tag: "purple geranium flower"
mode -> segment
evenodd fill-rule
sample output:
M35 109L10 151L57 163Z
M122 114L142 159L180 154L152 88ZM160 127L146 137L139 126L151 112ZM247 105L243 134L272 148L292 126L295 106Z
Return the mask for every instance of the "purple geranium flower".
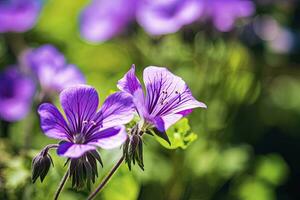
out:
M132 67L118 83L118 88L132 95L137 112L144 121L143 127L156 127L161 134L159 135L168 141L165 131L180 119L190 113L191 113L192 109L199 107L206 108L205 104L198 101L193 97L191 91L183 80L170 72L166 68L151 66L144 69L143 78L146 89L146 94L145 97L141 85L135 74L135 66L133 65Z
M133 18L134 17L136 0L93 0L93 2L83 10L80 21L80 27L82 36L86 39L92 42L102 42L107 40L122 32L124 29Z
M36 22L38 16L41 8L41 1L39 0L1 0L0 3L0 32L23 32L28 30L31 29Z
M247 0L201 0L206 2L206 14L212 18L212 21L215 27L220 31L225 32L230 31L233 27L235 22L238 18L251 16L254 13L255 9L254 2Z
M25 63L33 73L38 81L43 91L47 93L55 92L59 92L66 88L77 84L81 84L85 83L85 78L76 66L71 64L66 63L65 57L54 47L51 45L45 45L25 53L24 58Z
M133 110L132 101L129 95L123 92L118 92L111 95L107 98L98 112L97 111L99 101L97 92L94 88L86 85L78 85L63 90L60 95L60 101L67 119L66 121L63 116L55 106L49 103L44 103L39 107L38 111L41 121L41 127L44 133L49 137L62 140L57 151L58 155L73 158L79 158L87 152L96 149L97 146L106 149L114 148L121 145L126 140L127 136L125 128L122 124L128 123L133 118Z
M10 67L2 73L0 75L0 118L4 120L12 122L12 121L16 121L20 120L26 116L30 110L35 90L35 86L33 81L19 72L16 66L12 66L14 67Z
M182 26L190 24L197 20L202 14L204 2L197 0L169 0L165 1L155 0L142 0L139 4L137 11L137 19L140 25L149 33L153 35L159 35L173 33L179 30Z

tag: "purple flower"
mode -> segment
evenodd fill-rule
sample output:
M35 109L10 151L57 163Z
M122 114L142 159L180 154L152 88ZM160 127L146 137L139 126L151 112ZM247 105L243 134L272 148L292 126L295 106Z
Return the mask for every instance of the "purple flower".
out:
M247 0L201 0L206 2L206 9L207 15L211 17L214 25L219 31L225 32L230 31L233 27L235 22L238 18L251 16L254 13L255 9L254 2Z
M178 31L182 26L190 24L197 20L201 15L203 11L203 7L204 3L198 0L169 0L165 1L155 0L141 0L138 7L137 12L137 19L140 25L149 33L153 35L159 35L173 33Z
M30 110L35 90L35 86L33 81L27 77L21 74L15 66L10 67L2 73L0 75L0 118L4 120L12 122L20 120L26 116Z
M41 8L41 4L40 0L1 0L0 3L0 32L24 32L32 28L36 22L38 16Z
M133 19L135 10L135 4L136 0L93 0L91 4L86 7L83 11L80 20L80 28L82 36L86 39L92 42L102 42L107 40L121 33L131 20Z
M123 92L118 92L111 95L106 99L99 111L97 111L99 102L98 95L95 89L89 86L83 85L78 85L63 90L60 95L60 101L67 119L66 121L63 116L55 106L49 103L41 104L38 110L41 121L41 127L44 133L49 137L62 140L57 151L58 155L73 158L78 158L90 151L96 150L96 147L100 147L104 149L110 149L121 145L127 139L127 135L125 128L122 124L128 123L133 118L133 109L132 100L129 95Z
M66 88L77 84L81 84L85 83L84 77L75 65L70 64L66 63L65 57L54 47L51 45L43 45L43 46L25 53L24 57L24 61L27 67L28 66L35 76L41 86L42 90L50 93L54 91L55 92L59 92Z
M161 134L160 136L169 141L165 134L166 130L180 119L190 113L191 113L192 109L199 107L206 108L205 104L198 101L193 97L191 91L183 80L170 72L165 68L152 66L145 68L143 75L146 91L145 97L141 85L135 74L135 66L133 65L132 67L118 83L118 88L132 95L136 109L141 118L146 122L142 127L155 126Z

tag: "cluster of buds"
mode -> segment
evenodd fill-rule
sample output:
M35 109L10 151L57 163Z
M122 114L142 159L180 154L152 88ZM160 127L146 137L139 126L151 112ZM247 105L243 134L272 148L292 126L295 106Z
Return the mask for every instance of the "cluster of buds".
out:
M137 163L142 170L144 170L143 155L143 143L142 138L143 132L139 130L138 125L136 125L131 129L130 134L123 146L123 153L125 160L125 161L128 166L129 170L131 170L131 165L133 162L133 164Z
M100 156L98 151L94 150L86 153L82 156L76 159L75 158L71 159L68 159L66 164L70 161L69 175L72 181L72 187L75 188L79 189L83 188L86 184L89 189L91 185L91 180L94 184L95 182L96 177L98 177L97 164L97 160L101 165L103 168L103 164Z

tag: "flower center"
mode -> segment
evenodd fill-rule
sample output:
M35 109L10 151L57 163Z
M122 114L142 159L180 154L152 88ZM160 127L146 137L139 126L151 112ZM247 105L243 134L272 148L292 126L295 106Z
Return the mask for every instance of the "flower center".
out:
M85 140L84 134L78 133L74 135L74 143L78 144L82 144L86 141Z

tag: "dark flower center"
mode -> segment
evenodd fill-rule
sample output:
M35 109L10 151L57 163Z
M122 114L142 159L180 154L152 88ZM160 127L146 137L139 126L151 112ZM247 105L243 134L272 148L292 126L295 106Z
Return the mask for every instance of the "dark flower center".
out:
M84 144L85 140L84 134L78 133L74 135L74 143L79 144Z

